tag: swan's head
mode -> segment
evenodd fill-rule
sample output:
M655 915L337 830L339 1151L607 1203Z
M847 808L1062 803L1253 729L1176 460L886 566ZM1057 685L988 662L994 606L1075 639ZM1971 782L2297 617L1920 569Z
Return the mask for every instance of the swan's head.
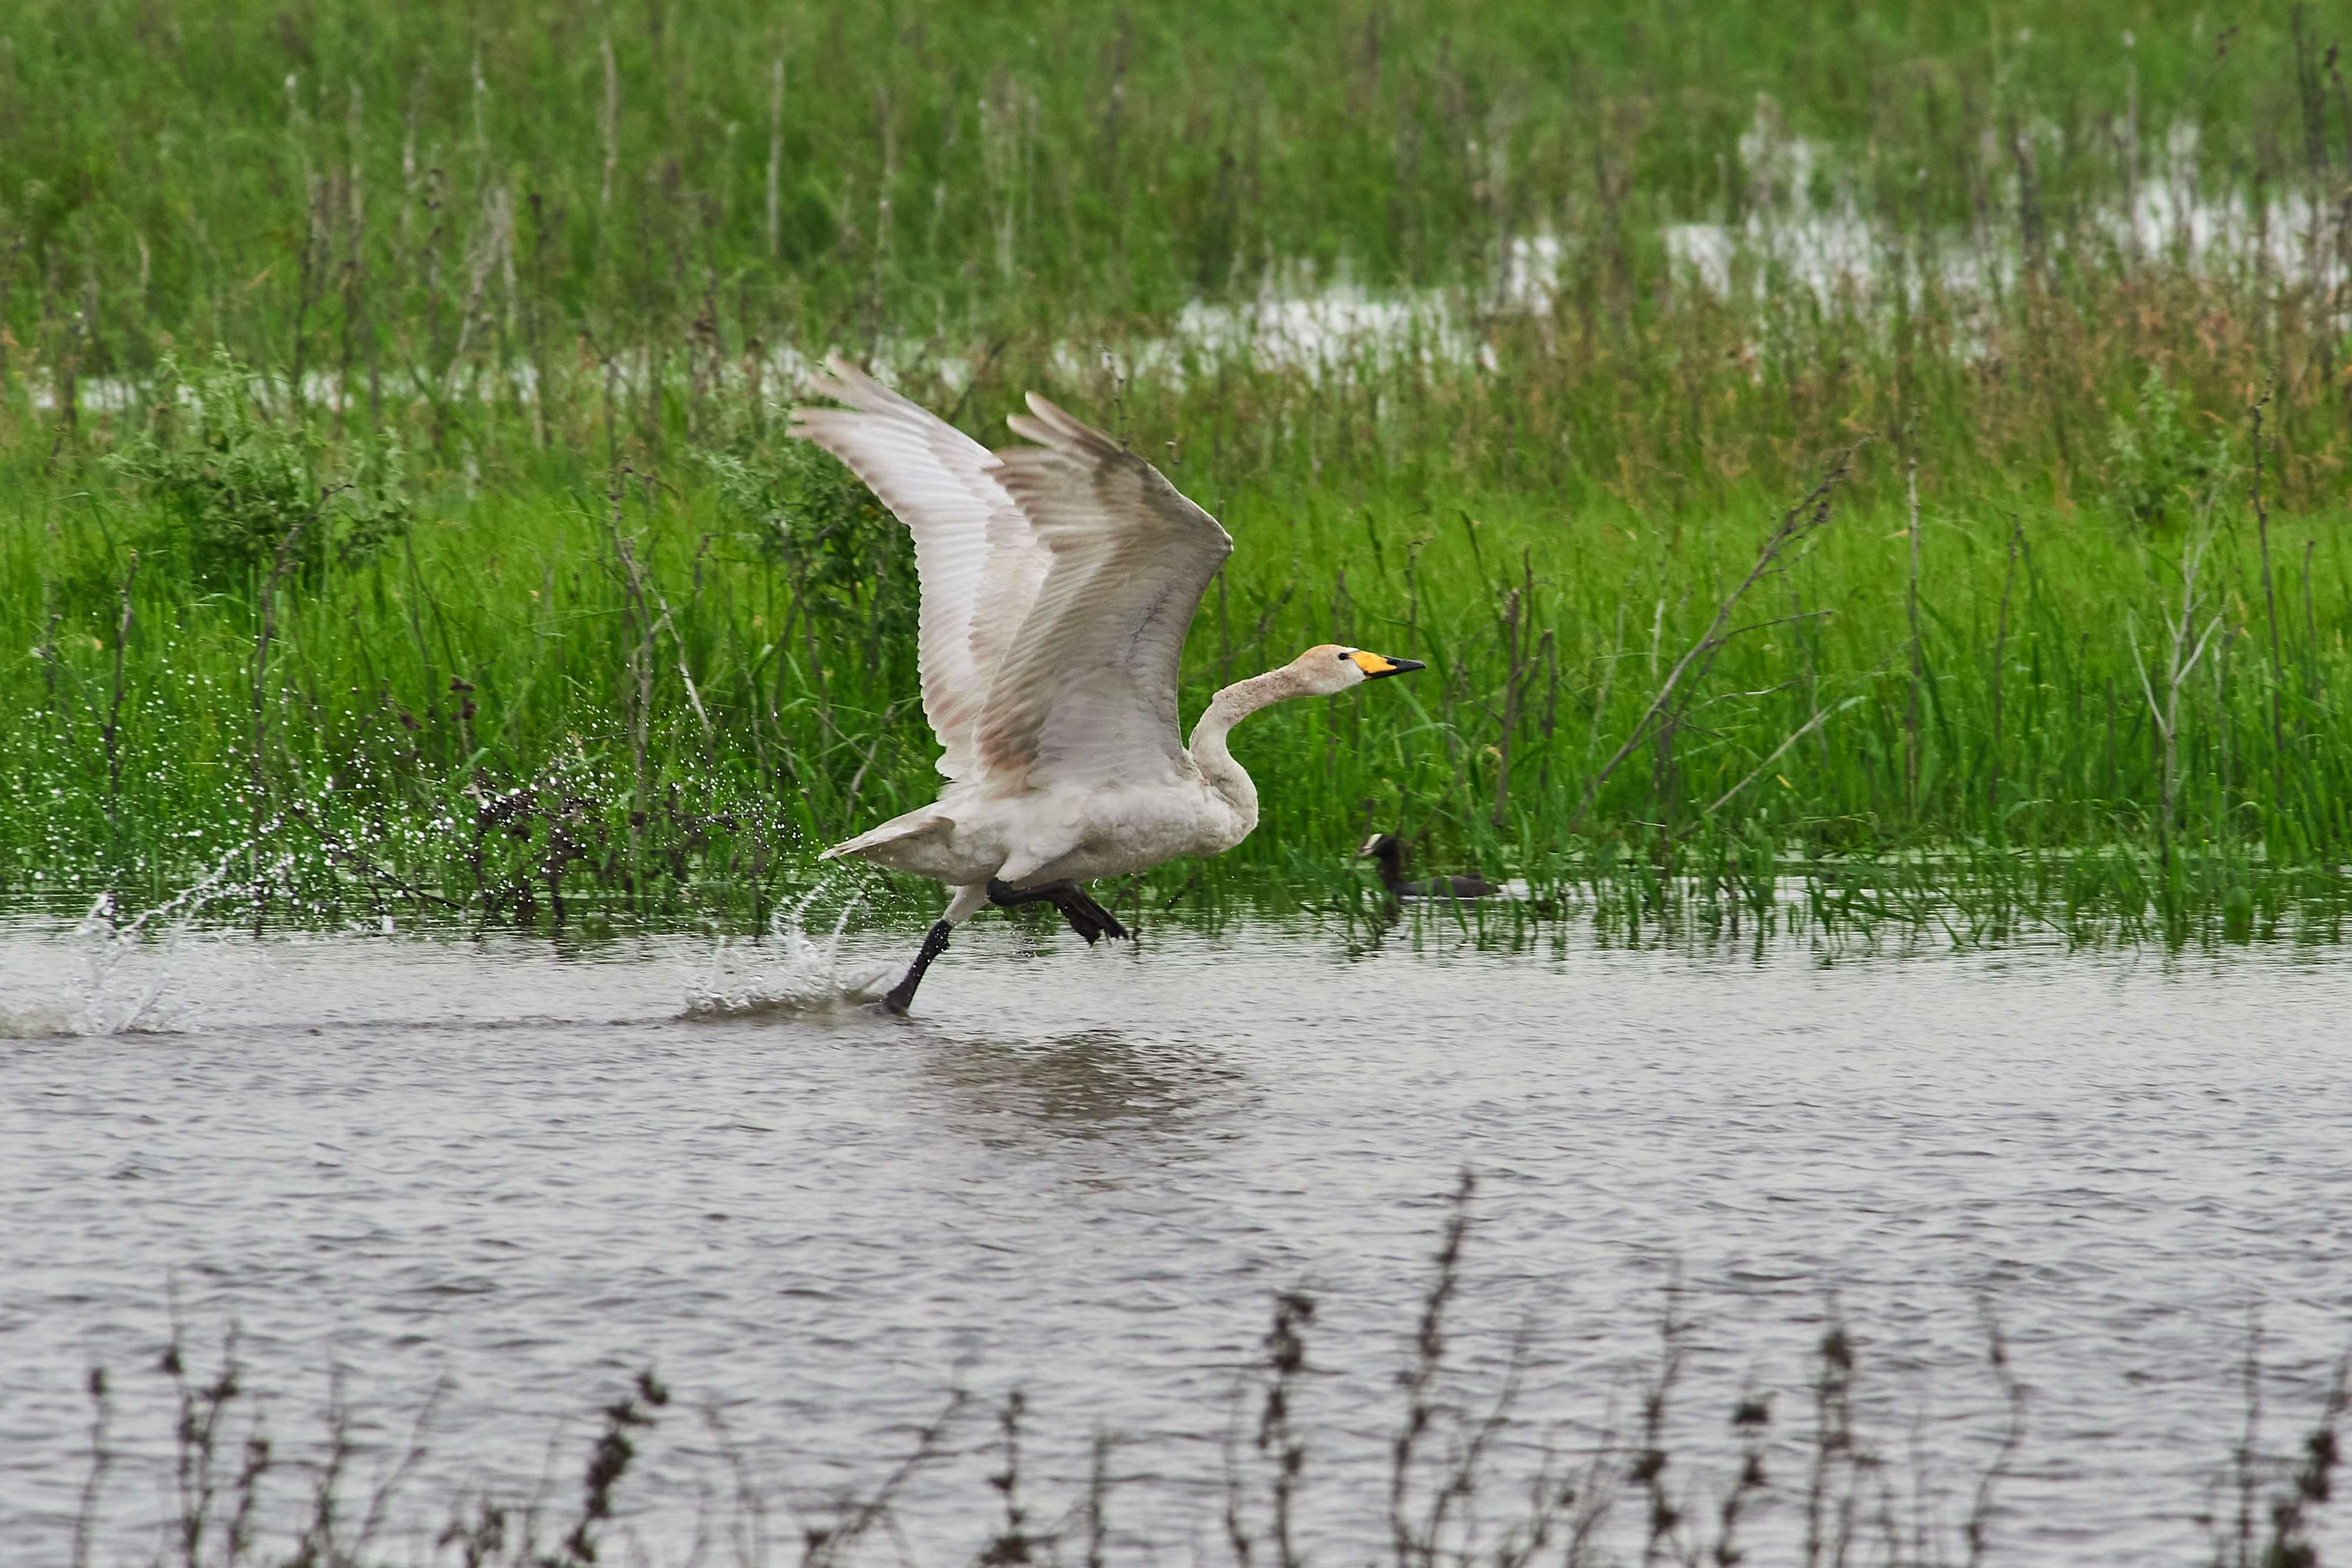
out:
M1325 643L1309 649L1287 665L1301 695L1329 695L1370 680L1424 669L1421 661L1394 659L1369 651Z

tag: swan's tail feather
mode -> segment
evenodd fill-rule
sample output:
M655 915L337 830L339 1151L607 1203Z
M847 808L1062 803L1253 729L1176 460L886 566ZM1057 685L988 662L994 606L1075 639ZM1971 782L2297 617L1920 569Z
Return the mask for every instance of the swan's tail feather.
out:
M873 849L952 827L953 819L938 814L933 808L925 808L890 820L862 834L824 850L818 858L824 860L864 854Z

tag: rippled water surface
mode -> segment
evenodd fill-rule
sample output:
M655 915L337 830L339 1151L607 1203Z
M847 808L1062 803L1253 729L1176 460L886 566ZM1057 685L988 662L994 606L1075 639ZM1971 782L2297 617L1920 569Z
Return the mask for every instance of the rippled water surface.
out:
M1396 1384L1455 1171L1481 1177L1453 1345L1475 1393L1525 1333L1527 1366L1505 1471L1547 1439L1572 1456L1633 1417L1667 1282L1679 1269L1691 1356L1675 1396L1675 1479L1704 1492L1734 1463L1725 1416L1743 1389L1771 1395L1776 1423L1765 1535L1797 1528L1812 1363L1832 1292L1858 1344L1865 1435L1885 1457L1907 1535L1920 1488L1948 1531L2001 1425L1979 1314L1990 1302L2031 1391L2029 1434L1997 1521L1995 1562L2189 1563L2241 1425L2249 1313L2261 1311L2268 1446L2292 1448L2352 1327L2352 1145L2343 963L2332 955L1840 956L1799 949L1475 951L1436 936L1351 952L1331 933L1258 926L1097 952L990 917L960 937L907 1022L842 1006L758 1006L814 989L807 957L677 936L572 944L524 937L190 936L119 954L37 921L0 932L0 1501L7 1561L62 1561L88 1467L87 1367L114 1368L121 1459L108 1479L114 1543L152 1543L170 1430L155 1359L176 1306L201 1366L228 1323L288 1453L315 1435L336 1365L373 1464L445 1378L406 1528L428 1528L462 1482L530 1488L553 1460L566 1506L595 1406L650 1364L679 1396L625 1498L625 1522L656 1560L680 1560L723 1472L699 1406L719 1407L792 1558L787 1511L877 1481L952 1389L1028 1396L1027 1479L1043 1514L1070 1502L1094 1431L1118 1434L1117 1538L1162 1562L1221 1553L1225 1432L1277 1288L1311 1289L1308 1512L1331 1541L1380 1540ZM996 1513L983 1413L901 1500L905 1538L919 1561L969 1561ZM901 938L871 936L844 964L861 974L904 957Z

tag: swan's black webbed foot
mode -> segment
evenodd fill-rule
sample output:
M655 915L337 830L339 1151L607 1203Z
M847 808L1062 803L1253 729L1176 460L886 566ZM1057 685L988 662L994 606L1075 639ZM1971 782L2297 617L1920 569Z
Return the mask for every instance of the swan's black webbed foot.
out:
M987 885L991 901L1002 907L1014 907L1038 902L1051 903L1073 930L1091 946L1105 936L1130 940L1130 935L1121 923L1075 883L1064 882L1021 889L992 879Z
M929 966L948 947L953 928L947 920L940 920L930 928L914 961L899 983L885 995L878 1005L884 1012L897 1016L905 1016Z
M1130 934L1113 915L1076 884L1064 884L1053 902L1070 926L1091 946L1103 937L1130 940Z

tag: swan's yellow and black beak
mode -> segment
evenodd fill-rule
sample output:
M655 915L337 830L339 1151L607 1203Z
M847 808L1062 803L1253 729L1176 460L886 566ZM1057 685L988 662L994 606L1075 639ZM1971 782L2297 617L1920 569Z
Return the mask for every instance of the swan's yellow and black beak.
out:
M1422 662L1406 659L1393 659L1368 651L1357 650L1349 655L1369 680L1421 670L1425 667Z

